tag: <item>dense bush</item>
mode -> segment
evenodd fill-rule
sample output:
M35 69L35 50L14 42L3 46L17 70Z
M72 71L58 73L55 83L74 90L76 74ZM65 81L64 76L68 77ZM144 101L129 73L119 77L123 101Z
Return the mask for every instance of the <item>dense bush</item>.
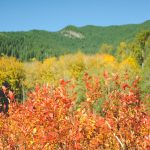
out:
M81 102L79 107L76 107L77 94L75 91L76 85L71 81L60 80L60 84L55 88L52 86L45 86L41 87L37 86L33 92L29 93L28 98L24 104L12 103L11 104L9 112L9 117L4 116L1 113L0 122L0 148L3 149L55 149L67 149L71 150L74 149L78 150L91 149L143 149L148 150L150 147L150 139L149 135L150 127L150 117L141 100L138 85L139 79L138 75L132 83L127 81L129 80L127 73L122 78L117 74L110 75L106 70L103 75L103 82L97 77L91 77L86 73L83 78L83 82L85 83L85 99ZM104 100L103 105L100 112L96 114L93 104L99 102L97 101Z
M22 97L22 92L23 82L25 78L25 72L23 67L23 63L17 60L17 59L13 57L9 57L3 56L5 57L0 57L0 84L1 86L3 82L6 81L8 82L12 90L14 90L15 93L17 97L17 99L21 99Z

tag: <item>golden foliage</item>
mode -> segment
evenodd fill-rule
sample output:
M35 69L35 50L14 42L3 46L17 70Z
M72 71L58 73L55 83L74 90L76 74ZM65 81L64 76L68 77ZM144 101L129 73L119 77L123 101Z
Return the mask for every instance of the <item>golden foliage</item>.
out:
M140 67L135 59L136 58L134 58L130 56L128 57L120 63L119 68L121 71L127 71L137 73L139 73L140 69Z
M5 56L0 58L0 83L1 85L3 81L8 81L12 88L17 93L19 92L22 82L25 78L25 73L23 67L23 63L22 63L15 58L13 57L7 57Z

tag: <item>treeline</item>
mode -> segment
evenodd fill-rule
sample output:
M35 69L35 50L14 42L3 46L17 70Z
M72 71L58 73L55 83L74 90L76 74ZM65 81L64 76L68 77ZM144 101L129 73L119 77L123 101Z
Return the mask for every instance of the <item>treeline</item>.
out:
M150 21L148 21L142 24L133 25L113 26L105 27L87 26L78 28L78 27L73 26L69 26L57 32L50 32L46 31L34 30L26 32L1 32L0 35L0 55L5 55L15 57L23 61L28 61L35 58L38 60L44 60L45 58L54 57L58 57L65 54L78 52L79 48L82 52L89 54L93 54L97 53L104 43L111 45L111 50L112 48L111 54L114 54L119 43L123 41L127 43L132 43L130 42L134 40L135 35L138 33L143 32L146 30L150 30ZM142 46L141 44L140 47Z

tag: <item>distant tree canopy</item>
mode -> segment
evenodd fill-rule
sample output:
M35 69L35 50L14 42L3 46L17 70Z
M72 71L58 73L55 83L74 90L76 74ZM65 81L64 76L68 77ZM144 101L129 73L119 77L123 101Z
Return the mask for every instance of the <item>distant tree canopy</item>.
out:
M33 59L42 60L46 58L54 56L55 57L66 54L71 53L75 53L79 48L83 53L93 54L98 52L101 46L101 51L105 51L107 53L112 54L119 44L123 41L127 43L133 41L136 34L144 31L145 30L150 30L150 20L142 24L132 25L113 26L105 27L89 26L81 27L69 26L57 32L52 32L36 30L32 30L27 32L0 32L0 55L12 56L24 61L27 61ZM136 46L138 42L139 44L135 47L133 44L134 52L139 60L142 61L141 54L138 54L138 49L141 49L146 46L146 42L148 37L147 33L142 35L138 37L136 41Z

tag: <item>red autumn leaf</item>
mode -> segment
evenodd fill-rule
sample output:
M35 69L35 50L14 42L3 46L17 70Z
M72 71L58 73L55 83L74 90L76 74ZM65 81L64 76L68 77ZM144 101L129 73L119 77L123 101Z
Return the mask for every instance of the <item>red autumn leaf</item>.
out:
M104 78L108 79L106 78L108 78L108 73L109 72L105 71L103 73Z
M77 141L79 141L82 137L83 139L83 136L80 132L76 134L75 139Z
M47 136L48 141L49 140L53 140L57 139L58 135L56 132L49 132Z
M98 117L96 124L97 127L101 127L100 126L104 125L105 121L104 118L100 117Z
M121 87L124 91L126 88L130 88L130 87L127 83L124 83L124 85L123 83Z

